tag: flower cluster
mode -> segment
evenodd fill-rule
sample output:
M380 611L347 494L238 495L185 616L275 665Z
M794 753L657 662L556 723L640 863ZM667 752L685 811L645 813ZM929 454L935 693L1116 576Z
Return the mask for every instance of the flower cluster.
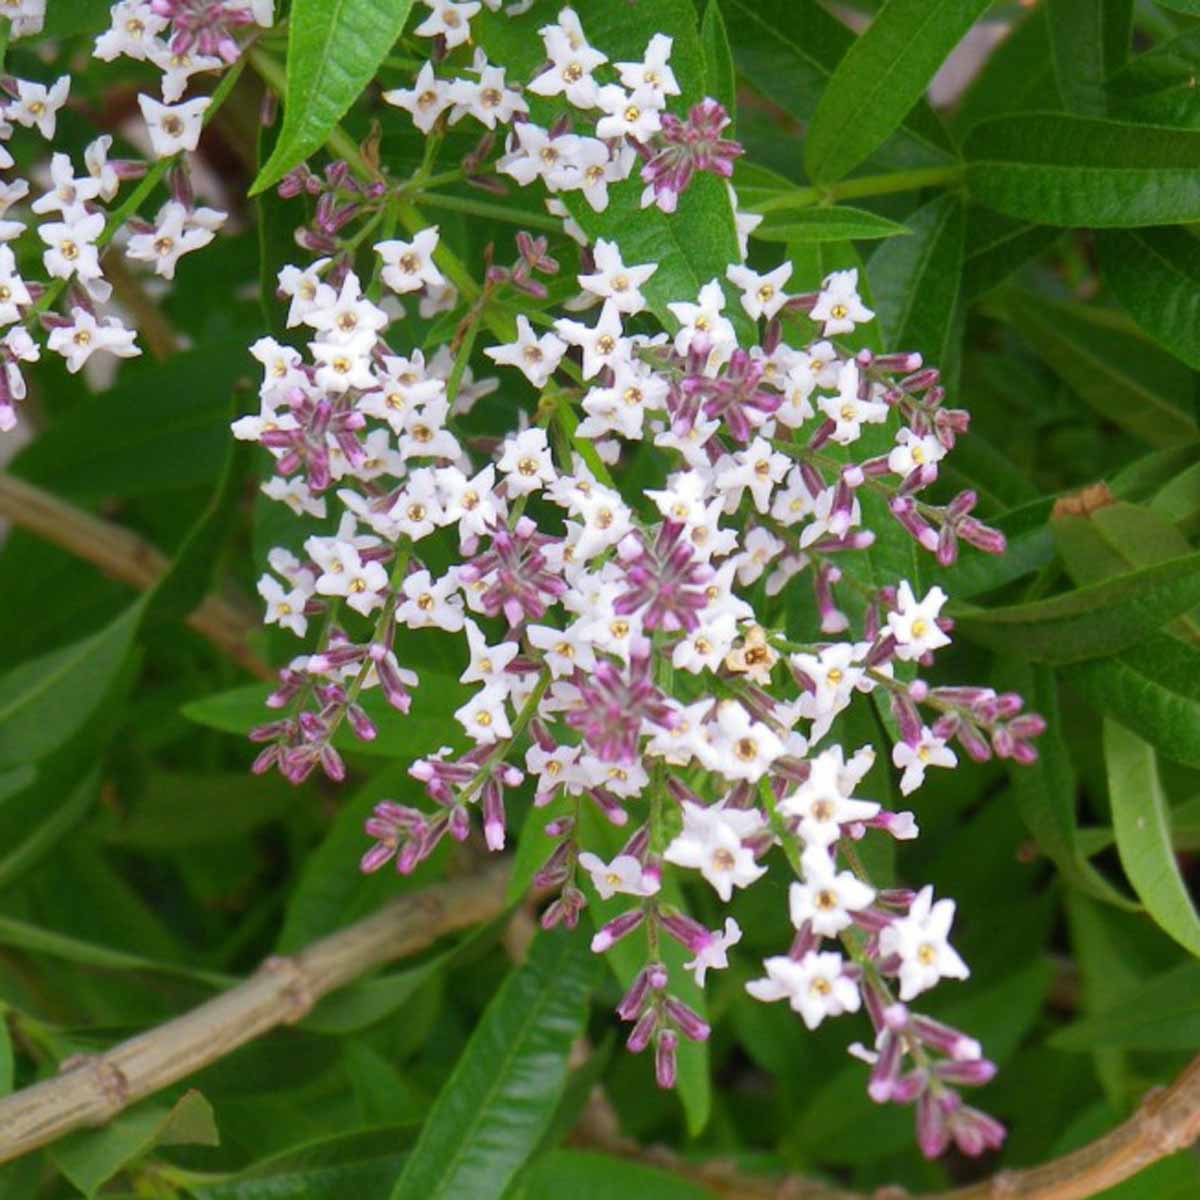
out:
M772 871L789 871L793 939L748 988L759 1001L787 1001L810 1029L839 1014L866 1011L874 1040L851 1050L868 1064L872 1099L915 1105L921 1147L979 1152L1003 1137L994 1121L962 1103L957 1088L985 1083L994 1070L975 1040L909 1009L940 978L964 979L968 969L948 940L955 904L923 889L875 887L855 847L865 837L916 838L915 814L887 810L868 794L876 750L840 740L850 705L873 705L886 721L903 794L919 790L928 768L954 768L959 754L1030 761L1043 723L1015 696L977 687L934 687L922 677L954 633L942 588L876 577L862 554L880 538L912 540L930 563L953 564L962 543L1000 553L1004 538L975 519L970 492L941 505L923 498L968 422L917 353L850 352L842 339L872 317L852 268L790 294L791 263L761 274L740 257L695 294L648 302L657 263L626 261L616 240L585 245L567 311L599 310L589 323L516 301L548 298L544 279L563 275L545 240L521 234L513 267L489 263L484 284L459 302L446 277L463 279L432 226L377 243L367 284L356 251L390 201L387 176L355 181L346 163L290 177L282 192L320 195L325 212L306 240L322 257L279 274L289 327L305 331L307 353L265 338L252 348L264 371L259 410L234 424L236 436L261 442L275 462L263 492L313 519L338 514L337 534L308 537L302 556L277 548L260 583L268 620L304 637L319 617L316 648L291 660L269 702L280 716L252 734L265 745L254 766L301 781L317 768L339 780L347 769L335 742L344 723L362 741L377 736L362 693L375 688L402 715L425 701L419 673L397 656L401 629L465 641L464 695L454 714L466 751L446 745L412 763L424 803L381 802L368 824L363 870L414 870L444 838L467 839L477 807L489 849L507 844L506 793L528 782L552 849L536 880L553 894L542 923L574 925L590 902L623 905L594 935L596 952L643 933L647 957L619 1007L633 1052L654 1046L658 1083L673 1085L679 1041L709 1036L662 952L668 938L682 945L697 984L724 967L743 933L732 916L712 931L664 899L664 873L697 874L725 902ZM596 77L607 63L568 8L541 33L550 62L521 92L479 54L468 76L440 81L427 64L409 91L389 93L427 133L463 118L517 121L495 168L523 185L543 187L560 216L558 193L577 189L600 210L610 183L641 157L648 200L669 212L695 169L727 174L737 148L720 139L726 116L710 99L682 119L665 111L680 89L670 66L670 38L654 37L640 62L612 64L620 84ZM473 379L468 360L484 331L510 396L533 389L541 400L498 438L471 436L460 420L498 381ZM453 340L433 354L387 341L399 296L416 296L463 313ZM535 97L561 97L578 111L600 111L593 138L523 120ZM466 43L477 5L439 1L416 32L441 39L444 52ZM619 833L615 842L588 840L593 814Z
M78 372L99 351L126 358L142 352L106 277L102 256L110 244L163 279L172 280L179 258L210 243L228 215L195 202L188 165L213 100L208 95L182 100L193 74L223 70L242 53L238 34L273 23L273 0L122 0L112 6L110 27L95 40L93 56L108 62L121 55L151 64L161 72L162 102L147 94L138 95L148 148L158 164L109 157L113 138L104 133L85 148L81 172L68 153L54 152L44 174L47 186L28 206L29 216L43 219L36 229L46 281L25 280L18 272L11 244L27 232L29 221L14 219L19 208L34 191L29 179L16 179L0 187L0 324L9 328L0 340L0 432L17 425L16 405L28 394L21 364L39 359L40 347L33 335L38 323L48 332L46 347L64 358L69 371ZM53 144L60 111L69 103L71 79L65 74L49 85L6 75L0 83L9 100L0 107L0 168L13 167L13 159L3 144L18 126L29 127ZM151 222L120 205L118 217L104 207L117 201L123 182L144 177L149 170L165 178L168 196ZM41 32L46 0L20 0L4 9L14 38ZM51 307L64 295L63 312Z

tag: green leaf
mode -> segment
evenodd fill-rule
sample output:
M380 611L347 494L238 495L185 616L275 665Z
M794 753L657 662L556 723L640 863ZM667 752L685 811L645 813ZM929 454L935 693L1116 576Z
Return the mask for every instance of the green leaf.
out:
M18 844L7 848L0 860L0 889L5 888L35 864L77 825L91 808L98 794L99 774L94 770L79 784L65 801L47 812L44 819L32 828Z
M1022 818L1042 850L1053 861L1066 882L1098 900L1124 908L1133 907L1086 859L1078 844L1077 785L1066 743L1063 738L1055 676L1048 668L1009 663L1002 674L1004 686L1019 689L1030 709L1046 717L1048 728L1038 742L1038 760L1026 766L1014 766L1010 772L1010 784Z
M199 1200L349 1200L385 1200L404 1158L399 1148L404 1146L408 1130L400 1125L342 1133L291 1147L258 1162L238 1174L234 1179L206 1185L189 1184L189 1192Z
M293 0L290 13L287 64L287 83L283 125L273 153L256 178L248 194L254 195L276 183L323 145L346 112L369 84L401 33L412 6L412 0L392 0L382 4L375 0Z
M1123 227L1169 224L1200 220L1200 132L1056 114L1018 114L984 122L972 129L963 150L968 160L967 182L972 196L980 203L1008 215L1046 225L1066 226Z
M1139 230L1108 230L1098 233L1097 244L1103 277L1115 296L1144 333L1194 369L1200 369L1200 240L1183 228L1162 227Z
M79 965L119 971L146 971L195 981L222 988L234 982L230 977L183 964L152 960L143 956L84 941L5 916L0 916L0 944L39 954L43 954Z
M56 4L47 4L45 21L39 39L55 39L84 34L99 34L109 25L111 17L111 5L109 0L74 0L70 5Z
M905 226L864 210L846 206L814 208L799 208L794 211L775 206L770 214L751 236L760 241L806 243L890 238L911 232Z
M216 1146L219 1140L211 1106L198 1091L189 1090L171 1109L159 1104L142 1105L120 1116L105 1128L72 1134L51 1146L50 1156L61 1172L90 1200L109 1180L160 1145L193 1145Z
M533 1165L525 1177L521 1200L626 1200L633 1196L650 1200L707 1200L712 1195L707 1189L680 1177L647 1165L623 1161L612 1156L573 1150L561 1150L544 1156Z
M736 100L737 82L732 52L724 20L717 0L708 0L701 23L700 36L704 51L707 92L724 106L731 119L731 130L736 126Z
M805 145L805 163L810 176L821 182L831 182L846 175L899 128L905 116L922 97L941 64L989 4L990 0L888 0L864 33L854 43L838 65L813 115Z
M1061 229L1014 219L973 204L968 210L967 253L964 268L964 287L966 300L976 300L1005 281L1030 260L1038 257L1064 235Z
M1149 637L1159 628L1200 604L1200 553L1195 553L1134 571L1045 600L988 610L964 607L954 614L959 628L973 639L1008 654L1038 662L1061 664L1112 655Z
M459 1061L439 1095L393 1193L393 1200L484 1200L501 1195L539 1141L552 1116L566 1080L569 1050L582 1029L588 1001L599 967L583 936L561 930L536 936L527 963L512 973L488 1006Z
M1104 721L1104 754L1119 857L1129 880L1147 910L1161 928L1193 954L1200 956L1200 921L1178 867L1172 845L1168 810L1153 749L1143 740L1113 720Z
M59 747L81 728L119 676L132 647L149 595L138 600L109 626L94 635L24 663L0 678L0 768L38 760Z
M14 1056L12 1043L7 1021L2 1009L0 1009L0 1097L7 1095L13 1090L14 1080Z
M1103 4L1090 0L1050 0L1047 10L1055 70L1059 91L1068 110L1082 115L1101 116L1107 111L1106 81L1125 61L1130 46L1133 10L1133 0L1104 0Z
M422 684L409 715L401 714L389 705L378 690L362 693L359 702L377 726L378 736L371 742L360 741L344 726L335 734L334 745L343 750L373 757L402 758L408 761L449 740L457 740L457 730L450 722L456 704L454 678L423 668L420 672ZM268 684L251 684L189 702L182 707L183 715L198 724L229 733L246 735L255 727L273 719L275 715L266 705L266 698L274 688Z
M1006 300L1006 311L1012 323L1049 366L1101 415L1155 447L1173 447L1197 437L1197 426L1189 406L1185 409L1180 402L1191 395L1191 375L1177 360L1159 351L1131 329L1123 316L1076 304L1067 304L1015 290Z
M1200 963L1186 962L1170 971L1147 980L1131 990L1123 990L1119 1001L1097 1013L1052 1034L1049 1043L1063 1050L1090 1051L1100 1046L1149 1051L1182 1050L1193 1051L1200 1040L1200 1006L1196 1003L1200 988Z
M37 776L37 769L29 763L11 770L0 772L0 803L15 795L19 794L31 785Z
M326 996L300 1024L300 1028L310 1032L339 1036L365 1029L397 1011L426 983L449 963L456 951L451 950L439 954L416 966L375 979L355 984Z
M734 52L739 74L772 103L805 123L811 118L831 76L855 41L853 33L816 0L721 0L730 25L735 29ZM938 117L922 98L908 111L900 111L901 135L891 140L877 157L881 166L896 168L946 162L954 157L954 149Z
M1200 651L1167 634L1156 634L1116 657L1075 664L1064 669L1063 679L1098 711L1115 718L1145 739L1169 759L1188 766L1200 767Z
M919 351L928 365L940 366L944 378L952 383L957 374L963 314L959 304L963 269L965 218L962 203L957 197L948 195L935 198L907 218L912 236L887 242L879 247L867 263L876 315L883 333L884 346L897 351Z

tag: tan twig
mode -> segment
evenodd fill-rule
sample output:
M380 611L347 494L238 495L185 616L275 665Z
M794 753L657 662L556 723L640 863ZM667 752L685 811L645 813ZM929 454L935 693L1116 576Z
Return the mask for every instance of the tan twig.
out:
M475 875L397 898L372 915L317 942L293 956L269 958L251 978L188 1013L126 1041L99 1055L84 1056L65 1065L63 1073L0 1100L0 1163L7 1162L81 1127L103 1125L131 1104L187 1076L279 1026L299 1021L322 996L388 961L417 952L444 934L493 919L504 908L507 866L501 863Z
M100 568L109 575L146 591L164 575L170 564L168 558L148 542L132 532L71 505L43 489L5 473L0 473L0 516ZM247 645L247 635L257 626L253 615L219 596L209 594L187 618L187 624L249 672L264 680L274 679L274 673Z
M1191 1146L1200 1136L1200 1061L1198 1057L1171 1086L1149 1092L1136 1113L1120 1126L1078 1150L1032 1168L1000 1172L980 1182L948 1191L923 1194L915 1200L1085 1200L1108 1190L1165 1157ZM616 1120L599 1094L592 1097L571 1140L619 1157L636 1159L688 1178L724 1200L908 1200L910 1192L890 1186L867 1194L797 1176L771 1177L746 1175L731 1162L716 1160L701 1164L663 1148L646 1148L620 1135Z

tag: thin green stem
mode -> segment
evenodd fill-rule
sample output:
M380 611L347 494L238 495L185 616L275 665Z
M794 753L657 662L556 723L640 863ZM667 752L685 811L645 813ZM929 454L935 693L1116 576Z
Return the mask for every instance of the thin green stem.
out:
M513 209L507 206L473 198L423 191L410 196L412 200L419 202L429 208L500 220L526 228L553 234L562 232L562 222L548 215ZM423 187L428 188L435 180L427 180Z
M964 164L956 163L944 167L922 168L846 180L827 186L798 187L747 206L751 212L764 213L781 209L802 208L833 204L842 200L863 198L916 190L934 186L953 186L961 182L965 171Z

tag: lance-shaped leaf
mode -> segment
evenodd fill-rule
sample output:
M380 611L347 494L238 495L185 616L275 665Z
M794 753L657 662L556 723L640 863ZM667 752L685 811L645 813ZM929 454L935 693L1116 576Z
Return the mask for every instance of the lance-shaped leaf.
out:
M905 226L867 211L847 206L787 209L778 206L751 235L758 241L796 243L834 242L852 240L872 240L890 238L910 232Z
M572 1045L582 1030L589 996L600 967L582 934L559 930L536 937L526 964L512 973L488 1006L452 1074L443 1086L392 1194L394 1200L486 1200L502 1196L513 1177L539 1143L539 1139L552 1118L567 1077L567 1060Z
M1016 290L1006 297L1006 308L1012 323L1049 366L1101 415L1155 447L1177 446L1196 437L1198 427L1190 410L1191 375L1182 365L1140 336L1121 315L1076 304L1067 304Z
M250 192L251 196L274 184L323 145L348 109L366 88L403 29L412 5L412 0L293 0L290 12L286 92L283 125L273 152L255 180Z
M1172 843L1168 806L1161 784L1155 752L1149 744L1114 720L1104 721L1104 753L1118 854L1127 876L1146 909L1162 929L1194 955L1200 956L1200 920L1179 870Z
M1004 652L1036 662L1063 664L1112 655L1145 639L1171 621L1200 604L1200 553L1195 553L1131 572L1045 600L988 610L964 606L954 613L959 628L971 639Z
M888 0L864 33L853 44L834 72L812 119L805 145L805 161L810 176L822 182L838 180L859 164L899 128L906 115L921 98L938 69L991 0Z
M1200 132L1059 114L1017 114L983 122L972 130L964 146L969 190L977 201L1005 214L1041 224L1061 226L1125 227L1200 221Z
M1064 105L1069 111L1085 115L1103 115L1107 110L1106 80L1125 63L1131 38L1133 0L1104 0L1103 4L1090 0L1049 0L1047 11L1052 46L1054 69Z
M717 0L708 0L701 25L701 39L704 51L707 92L724 106L732 121L736 121L736 75L732 52L724 20Z
M1200 369L1200 240L1184 228L1163 227L1140 230L1105 230L1097 236L1101 272L1117 300L1146 334L1194 369Z

